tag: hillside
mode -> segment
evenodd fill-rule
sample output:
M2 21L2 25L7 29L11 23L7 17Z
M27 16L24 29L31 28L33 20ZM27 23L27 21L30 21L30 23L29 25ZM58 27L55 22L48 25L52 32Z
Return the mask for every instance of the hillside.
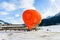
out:
M52 17L48 18L42 20L41 24L38 25L40 26L44 26L55 25L60 24L60 11L59 13Z
M11 24L6 22L5 22L2 20L0 20L0 24Z

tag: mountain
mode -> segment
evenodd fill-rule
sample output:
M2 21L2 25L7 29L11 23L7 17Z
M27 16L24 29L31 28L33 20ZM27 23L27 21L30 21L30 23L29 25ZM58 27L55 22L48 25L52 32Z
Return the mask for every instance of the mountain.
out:
M2 20L0 20L0 24L11 24L6 22L5 22Z
M60 11L59 13L52 17L41 20L43 21L38 25L40 26L44 26L55 25L60 24Z

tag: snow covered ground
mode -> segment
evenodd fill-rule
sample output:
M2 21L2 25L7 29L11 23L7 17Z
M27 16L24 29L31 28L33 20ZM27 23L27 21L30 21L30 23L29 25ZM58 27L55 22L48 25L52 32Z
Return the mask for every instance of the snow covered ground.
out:
M41 27L42 29L46 31L47 29L52 32L60 32L60 25L53 25L51 26L47 26Z
M42 27L41 28L43 29L36 31L27 31L29 32L25 31L18 31L14 32L14 31L9 32L9 29L7 32L3 31L0 31L0 40L60 40L60 34L59 30L60 32L59 28L60 30L60 25L56 25L54 26ZM48 28L48 32L47 30ZM56 27L56 28L55 29L55 27Z

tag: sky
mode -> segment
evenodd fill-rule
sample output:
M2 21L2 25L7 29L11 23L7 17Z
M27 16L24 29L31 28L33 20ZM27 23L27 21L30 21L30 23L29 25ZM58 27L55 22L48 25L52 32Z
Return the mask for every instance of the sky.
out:
M0 20L2 20L9 23L16 24L23 24L24 23L22 17L23 12L28 9L32 9L36 10L41 13L42 17L42 19L47 18L47 17L56 15L59 11L60 13L60 0L0 0Z

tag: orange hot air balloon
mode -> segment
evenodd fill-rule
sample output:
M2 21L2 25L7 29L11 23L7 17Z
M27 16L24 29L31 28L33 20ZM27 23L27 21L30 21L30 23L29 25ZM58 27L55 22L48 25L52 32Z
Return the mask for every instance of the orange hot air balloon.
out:
M23 13L22 17L24 22L28 29L29 30L30 30L36 26L36 25L40 23L42 19L41 15L38 11L31 9L27 10L26 9Z

